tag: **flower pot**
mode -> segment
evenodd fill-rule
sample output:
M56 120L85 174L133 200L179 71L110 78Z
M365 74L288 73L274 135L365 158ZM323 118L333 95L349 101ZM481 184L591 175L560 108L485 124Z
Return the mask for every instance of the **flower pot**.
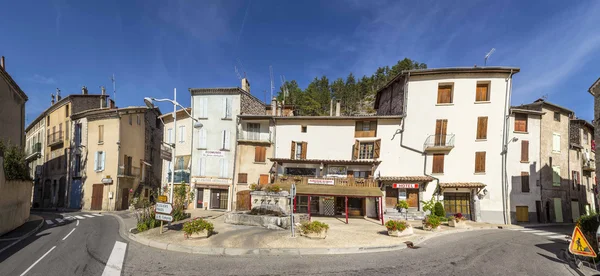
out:
M323 232L316 233L312 232L308 233L302 232L300 233L301 235L311 239L325 239L327 236L327 231L321 231Z
M451 227L460 228L465 228L466 226L466 221L464 220L457 220L451 219L448 221L448 225Z
M396 230L388 230L388 235L394 237L401 237L406 236L413 235L414 232L412 227L407 227L406 229L402 231Z
M441 230L441 226L439 226L434 229L433 230L432 226L423 224L423 230L430 231L434 231Z
M200 239L207 238L209 237L209 233L208 235L207 231L200 231L202 232L195 233L189 234L191 235L185 234L184 234L187 239Z

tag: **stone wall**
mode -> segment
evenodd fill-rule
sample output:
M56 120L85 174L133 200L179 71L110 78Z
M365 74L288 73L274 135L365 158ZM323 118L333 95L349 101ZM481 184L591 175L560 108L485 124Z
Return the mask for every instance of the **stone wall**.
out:
M246 93L242 92L240 96L241 100L241 106L240 113L243 115L251 114L256 115L264 115L265 113L265 106L260 100L253 96L248 93Z
M272 210L280 210L286 215L290 213L290 199L288 198L289 194L286 190L278 193L269 193L261 191L254 191L250 193L251 195L251 209L258 208Z
M28 220L30 213L32 189L32 182L30 181L13 180L9 181L5 179L4 172L4 159L0 156L0 236L22 225Z
M403 115L404 111L404 78L399 78L391 85L380 92L378 106L376 106L377 111L377 115Z

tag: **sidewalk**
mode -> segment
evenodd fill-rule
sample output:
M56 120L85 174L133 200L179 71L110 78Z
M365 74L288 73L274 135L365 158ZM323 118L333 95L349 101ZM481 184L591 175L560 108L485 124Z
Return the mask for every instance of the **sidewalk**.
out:
M497 229L498 225L483 223L468 222L465 229L451 228L444 224L440 230L434 232L421 230L421 221L408 221L413 227L414 235L399 238L388 236L386 228L382 226L380 221L368 219L350 219L349 224L345 224L345 219L328 217L313 217L313 219L329 224L330 228L326 239L315 240L302 237L296 231L296 237L291 237L291 230L271 230L261 227L254 226L234 225L224 223L224 212L197 210L190 210L191 218L202 217L214 224L216 233L207 239L185 239L184 232L180 230L186 220L173 223L171 229L164 228L163 234L159 233L160 229L156 228L137 234L130 233L129 229L136 227L135 215L131 212L113 213L119 219L122 229L121 236L148 246L166 250L202 254L231 255L293 255L316 254L340 254L389 251L407 248L406 242L411 242L415 245L429 238L441 235L478 229Z
M44 220L41 216L35 215L30 215L30 216L27 222L15 229L1 236L0 237L0 252L2 252L20 241L34 234L43 226Z

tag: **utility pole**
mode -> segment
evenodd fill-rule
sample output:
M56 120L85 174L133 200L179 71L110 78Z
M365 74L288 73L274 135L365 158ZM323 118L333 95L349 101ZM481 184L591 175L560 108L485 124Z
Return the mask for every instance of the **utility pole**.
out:
M113 100L115 103L115 107L116 105L116 81L114 76L114 72L110 80L112 81L113 87Z

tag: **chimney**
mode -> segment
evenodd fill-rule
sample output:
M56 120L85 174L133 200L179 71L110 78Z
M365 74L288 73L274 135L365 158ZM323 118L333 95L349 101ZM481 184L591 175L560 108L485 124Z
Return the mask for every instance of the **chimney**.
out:
M244 78L241 80L242 84L241 82L242 88L241 86L242 90L243 90L249 93L250 93L250 84L247 78Z
M282 109L283 107L281 103L277 105L277 116L282 116Z
M1 65L2 69L6 70L5 67L5 57L3 56L1 56L0 63L0 67Z
M277 114L277 100L274 96L271 102L271 114L272 116L276 116Z
M56 100L57 102L61 100L62 98L60 94L60 89L58 88L56 88Z
M51 93L51 105L54 105L55 101L55 95Z
M341 109L341 105L340 100L337 100L336 105L335 116L340 116Z
M105 95L106 94L106 90L104 86L101 86L101 95Z
M114 100L110 99L109 98L110 105L110 109L114 109L115 108L115 104Z
M331 99L330 102L330 111L329 116L333 116L333 99Z
M88 95L88 90L86 86L82 86L82 95Z

